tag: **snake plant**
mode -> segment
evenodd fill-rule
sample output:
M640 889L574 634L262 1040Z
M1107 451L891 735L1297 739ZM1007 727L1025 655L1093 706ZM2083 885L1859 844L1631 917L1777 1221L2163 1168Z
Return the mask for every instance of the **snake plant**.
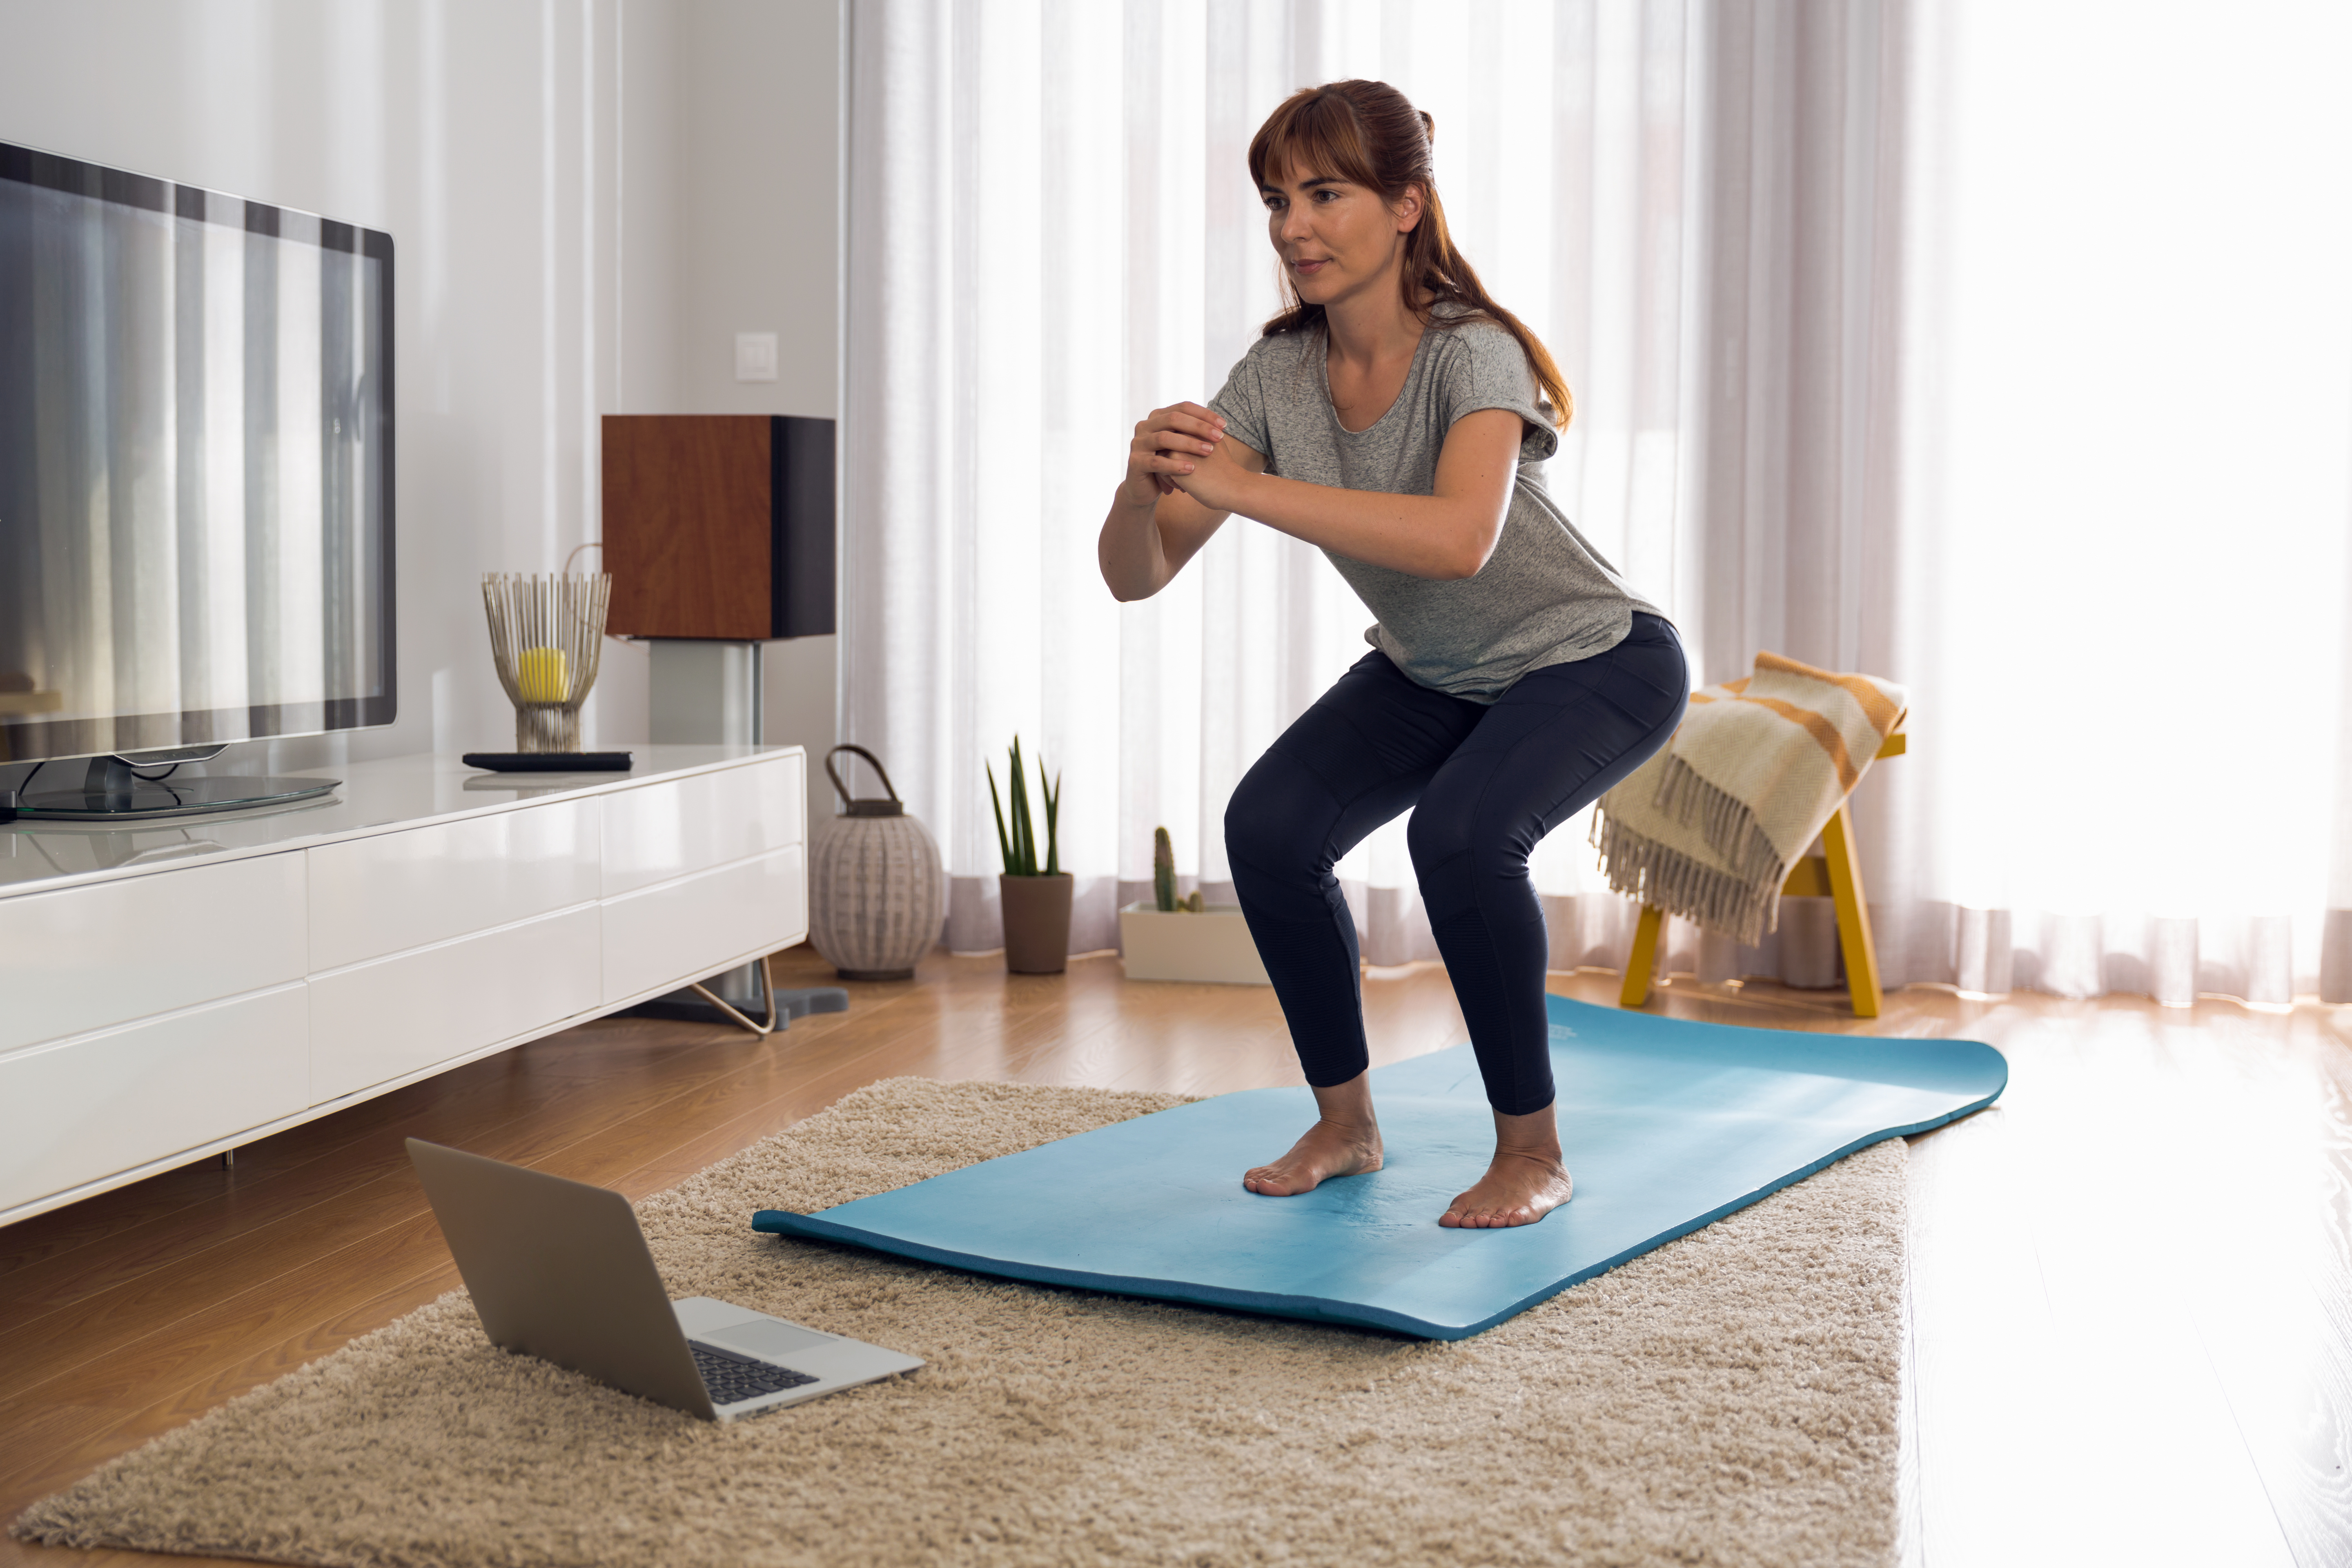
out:
M1046 830L1045 864L1041 872L1037 860L1035 833L1021 745L1016 734L1011 748L1007 788L1011 797L1010 818L991 767L985 764L1005 875L1028 877L1059 875L1057 823L1061 786L1059 774L1047 783L1041 763L1038 769L1040 784L1044 796Z

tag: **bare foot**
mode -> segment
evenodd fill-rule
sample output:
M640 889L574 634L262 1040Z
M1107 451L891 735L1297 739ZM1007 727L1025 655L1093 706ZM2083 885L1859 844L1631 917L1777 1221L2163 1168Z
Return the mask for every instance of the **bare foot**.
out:
M1324 1180L1377 1171L1382 1166L1382 1152L1377 1127L1357 1129L1318 1120L1281 1160L1248 1171L1242 1179L1246 1189L1260 1195L1293 1195L1311 1191Z
M1503 1228L1534 1224L1571 1198L1573 1184L1562 1158L1551 1106L1536 1113L1509 1116L1496 1111L1496 1150L1486 1174L1472 1187L1455 1197L1438 1223L1448 1228Z
M1531 1225L1570 1199L1573 1184L1569 1172L1556 1161L1498 1150L1486 1174L1474 1186L1455 1197L1438 1223L1449 1228L1496 1228Z
M1368 1073L1333 1088L1313 1089L1320 1117L1281 1160L1248 1171L1242 1179L1247 1191L1263 1195L1294 1195L1310 1191L1326 1180L1376 1171L1382 1167L1381 1142L1370 1095Z

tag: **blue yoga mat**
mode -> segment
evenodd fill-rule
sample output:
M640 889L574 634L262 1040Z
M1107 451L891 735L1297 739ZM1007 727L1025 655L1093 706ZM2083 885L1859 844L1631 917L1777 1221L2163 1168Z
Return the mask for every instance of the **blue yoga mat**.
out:
M1560 1133L1576 1189L1571 1202L1532 1226L1454 1231L1435 1223L1452 1198L1483 1174L1493 1150L1493 1120L1467 1044L1373 1071L1386 1168L1290 1197L1258 1197L1240 1186L1242 1172L1285 1152L1316 1114L1305 1088L1236 1092L1108 1126L809 1215L761 1210L754 1229L845 1243L998 1276L1450 1339L1465 1338L1885 1138L1927 1130L1990 1103L2006 1085L2005 1059L1985 1043L1780 1031L1704 1024L1549 998Z

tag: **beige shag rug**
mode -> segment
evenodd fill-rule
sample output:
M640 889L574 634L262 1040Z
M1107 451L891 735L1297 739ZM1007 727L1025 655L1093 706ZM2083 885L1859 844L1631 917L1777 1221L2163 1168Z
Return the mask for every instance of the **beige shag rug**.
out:
M1464 1342L1439 1343L972 1277L843 1247L753 1235L746 1222L762 1205L814 1210L1173 1103L1173 1096L896 1079L874 1086L639 1206L670 1290L715 1296L927 1357L926 1370L731 1426L711 1426L489 1345L457 1292L121 1458L21 1515L12 1532L48 1543L234 1555L313 1564L1170 1564L1511 1563L1878 1564L1895 1557L1905 1146L1890 1141Z

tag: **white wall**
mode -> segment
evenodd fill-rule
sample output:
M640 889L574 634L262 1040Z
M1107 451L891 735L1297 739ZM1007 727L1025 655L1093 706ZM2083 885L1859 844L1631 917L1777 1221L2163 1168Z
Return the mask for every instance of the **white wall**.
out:
M234 749L221 764L245 771L511 744L511 711L492 676L477 584L487 570L556 571L598 532L597 421L602 412L834 412L838 0L0 0L0 139L388 230L395 240L399 721L385 730ZM831 638L774 657L771 738L831 743ZM644 651L610 642L585 725L589 743L624 745L648 735ZM778 330L786 346L783 379L756 387L732 384L731 341L736 329Z

